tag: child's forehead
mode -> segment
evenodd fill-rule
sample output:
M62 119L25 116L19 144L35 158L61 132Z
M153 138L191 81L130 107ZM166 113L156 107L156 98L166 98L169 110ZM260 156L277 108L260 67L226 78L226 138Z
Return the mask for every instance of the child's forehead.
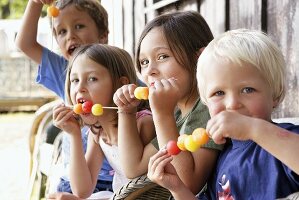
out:
M76 8L71 6L69 7L68 7L63 10L61 10L59 15L55 18L54 19L54 27L62 26L67 25L79 23L92 23L93 20L89 14L89 13L83 10L79 10Z

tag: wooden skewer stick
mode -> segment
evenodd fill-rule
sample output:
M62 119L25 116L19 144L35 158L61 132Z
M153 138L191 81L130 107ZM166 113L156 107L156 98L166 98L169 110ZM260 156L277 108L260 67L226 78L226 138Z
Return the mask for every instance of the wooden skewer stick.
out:
M102 106L103 109L113 109L118 110L118 107L112 107L106 106ZM74 105L64 105L67 107L71 109L75 108L74 107ZM95 105L95 104L94 103L94 105Z

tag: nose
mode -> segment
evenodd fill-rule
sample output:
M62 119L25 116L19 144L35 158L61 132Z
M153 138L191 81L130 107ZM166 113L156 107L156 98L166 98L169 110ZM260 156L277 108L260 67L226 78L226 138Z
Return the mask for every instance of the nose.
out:
M87 91L86 85L83 81L79 81L77 85L76 90L78 92L83 93Z
M147 68L146 73L148 75L153 75L158 73L157 67L157 63L153 61L150 61Z
M70 40L74 38L75 37L75 33L74 30L70 29L69 31L68 29L67 35L66 39L67 37L67 40Z
M238 96L239 95L235 95L232 94L228 95L226 97L226 110L230 110L232 111L240 109L242 106L242 104Z

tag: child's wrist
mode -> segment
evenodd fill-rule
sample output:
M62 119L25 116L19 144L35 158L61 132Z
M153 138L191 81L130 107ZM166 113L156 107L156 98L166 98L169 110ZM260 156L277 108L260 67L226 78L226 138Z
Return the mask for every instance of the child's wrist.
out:
M137 110L138 109L118 109L117 113L119 114L134 115L136 114Z

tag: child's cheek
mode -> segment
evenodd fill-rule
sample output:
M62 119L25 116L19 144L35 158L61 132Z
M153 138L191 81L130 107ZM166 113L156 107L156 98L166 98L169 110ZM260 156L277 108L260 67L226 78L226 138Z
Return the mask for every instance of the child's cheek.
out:
M216 115L222 111L225 110L223 106L222 106L218 103L211 101L207 103L207 105L209 109L210 116L212 117Z

